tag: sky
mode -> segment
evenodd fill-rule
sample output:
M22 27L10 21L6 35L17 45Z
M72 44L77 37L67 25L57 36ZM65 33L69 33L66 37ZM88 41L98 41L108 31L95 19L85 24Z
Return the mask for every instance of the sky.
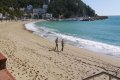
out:
M120 0L81 0L88 5L93 9L95 10L96 14L101 15L120 15Z

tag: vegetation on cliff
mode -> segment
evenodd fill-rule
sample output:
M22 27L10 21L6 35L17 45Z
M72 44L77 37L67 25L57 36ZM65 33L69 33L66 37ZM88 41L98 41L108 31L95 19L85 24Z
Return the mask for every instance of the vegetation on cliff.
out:
M57 18L61 15L66 18L73 17L89 16L96 16L95 12L91 7L87 5L83 2L80 0L51 0L51 1L48 5L49 9L48 7L48 12L53 14L53 16ZM1 13L5 14L6 12L12 16L14 15L16 16L20 16L22 15L20 11L19 12L19 8L22 8L28 6L26 5L31 5L34 7L32 8L42 7L42 4L43 6L45 0L0 0L0 13ZM14 8L14 10L9 9L10 7Z
M66 18L70 17L74 17L89 16L93 16L91 17L96 16L95 12L90 6L86 5L83 1L79 0L51 0L50 4L49 5L49 12L51 12L52 13L54 17L60 17L58 16L62 15Z

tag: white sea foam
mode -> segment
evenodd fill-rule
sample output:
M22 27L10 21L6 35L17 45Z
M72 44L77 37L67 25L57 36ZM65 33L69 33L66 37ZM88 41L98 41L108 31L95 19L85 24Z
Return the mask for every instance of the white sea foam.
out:
M26 29L33 31L34 33L43 37L47 38L51 40L54 40L56 37L63 38L65 39L66 43L73 45L78 47L87 49L93 51L107 54L108 55L119 57L120 57L120 46L116 46L103 43L89 40L82 39L77 37L72 36L59 33L57 33L57 31L53 29L51 29L44 27L38 27L33 23L29 23L25 25Z
M32 23L25 24L25 28L28 30L35 31L37 31L37 27L36 29L35 26L34 22L30 22Z

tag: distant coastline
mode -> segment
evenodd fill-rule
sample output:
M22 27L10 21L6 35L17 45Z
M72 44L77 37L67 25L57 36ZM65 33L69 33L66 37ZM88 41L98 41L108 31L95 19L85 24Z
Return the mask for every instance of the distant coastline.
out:
M56 21L66 20L77 21L89 21L102 20L108 19L108 16L97 16L95 17L80 17L68 18L57 18L49 19L47 20Z

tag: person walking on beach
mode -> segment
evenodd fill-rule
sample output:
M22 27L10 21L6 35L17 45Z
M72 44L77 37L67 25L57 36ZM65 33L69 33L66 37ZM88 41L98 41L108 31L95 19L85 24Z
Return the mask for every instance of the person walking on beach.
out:
M62 49L61 47L61 51L63 51L64 45L64 40L62 39L61 43Z
M58 38L56 38L55 43L56 44L55 49L56 50L58 51Z

